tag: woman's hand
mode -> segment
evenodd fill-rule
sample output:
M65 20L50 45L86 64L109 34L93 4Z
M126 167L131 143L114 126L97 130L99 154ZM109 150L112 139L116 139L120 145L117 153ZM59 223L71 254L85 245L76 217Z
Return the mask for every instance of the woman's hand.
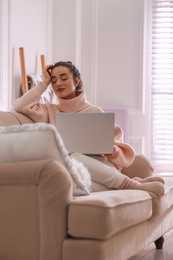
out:
M46 68L42 71L43 81L47 86L51 83L51 70L53 66L53 64L51 64L44 67Z
M116 159L117 158L119 153L119 149L118 146L114 146L113 149L113 153L111 154L107 154L104 156L108 159Z

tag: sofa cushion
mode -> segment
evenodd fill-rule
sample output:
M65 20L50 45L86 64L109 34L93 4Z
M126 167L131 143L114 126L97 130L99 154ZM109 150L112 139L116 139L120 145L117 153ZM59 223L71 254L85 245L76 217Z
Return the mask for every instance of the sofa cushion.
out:
M154 174L154 168L149 159L143 155L136 155L134 160L132 164L128 167L123 168L121 172L125 175L131 178L137 177L144 178L151 176Z
M7 111L0 111L0 126L5 126L16 125L21 124L34 123L34 121L28 117L20 113L19 113L12 111L13 112Z
M9 112L0 111L0 126L6 126L14 124L19 124L19 122L16 117L12 116L14 115Z
M25 115L14 111L10 111L12 112L8 112L15 117L19 122L19 124L30 124L35 122L32 120L32 119Z
M74 195L88 194L90 193L89 189L91 184L90 175L87 169L83 165L83 164L70 157L64 145L61 137L56 130L55 126L49 124L43 123L37 123L33 124L17 125L2 127L0 127L0 163L7 163L20 162L34 160L54 159L57 160L67 169L71 176L73 181L73 187Z
M145 221L151 217L152 213L152 207L151 196L146 192L138 190L113 190L111 191L104 191L95 193L91 193L90 196L86 196L78 197L73 200L69 206L68 219L68 234L73 237L78 238L83 238L102 239L108 239L114 235L129 227L133 226L137 224Z

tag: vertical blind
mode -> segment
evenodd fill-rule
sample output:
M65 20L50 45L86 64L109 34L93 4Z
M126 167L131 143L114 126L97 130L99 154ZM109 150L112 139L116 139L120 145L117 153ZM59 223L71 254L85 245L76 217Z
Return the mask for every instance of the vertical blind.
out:
M151 100L152 104L151 115L152 120L151 125L152 132L151 157L152 161L156 164L165 165L165 169L173 171L173 0L152 0L152 56L152 83Z

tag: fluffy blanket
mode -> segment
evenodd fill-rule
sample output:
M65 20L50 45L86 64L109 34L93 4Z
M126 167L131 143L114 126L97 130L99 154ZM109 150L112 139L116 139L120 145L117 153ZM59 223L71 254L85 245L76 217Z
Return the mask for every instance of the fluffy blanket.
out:
M69 173L73 181L73 196L89 194L90 193L91 181L90 175L86 167L80 162L69 156L62 139L60 135L57 131L55 126L49 124L43 123L36 123L34 124L14 125L12 126L0 127L0 162L20 161L20 159L24 160L24 156L30 159L31 155L36 157L39 154L45 153L44 158L46 155L48 160L52 155L57 154L56 148L58 150ZM26 151L23 153L24 149ZM40 137L40 141L38 140ZM16 151L14 154L14 150ZM38 159L34 158L32 159Z

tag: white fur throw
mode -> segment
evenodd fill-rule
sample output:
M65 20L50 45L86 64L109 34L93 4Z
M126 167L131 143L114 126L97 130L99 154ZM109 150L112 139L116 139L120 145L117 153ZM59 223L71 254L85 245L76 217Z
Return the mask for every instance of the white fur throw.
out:
M5 163L27 161L31 160L48 159L55 159L61 162L65 166L72 178L73 182L73 196L81 195L85 195L90 193L91 181L90 175L86 167L80 162L69 156L61 137L57 131L55 126L49 124L43 123L36 123L34 124L14 125L12 126L0 127L0 163Z

